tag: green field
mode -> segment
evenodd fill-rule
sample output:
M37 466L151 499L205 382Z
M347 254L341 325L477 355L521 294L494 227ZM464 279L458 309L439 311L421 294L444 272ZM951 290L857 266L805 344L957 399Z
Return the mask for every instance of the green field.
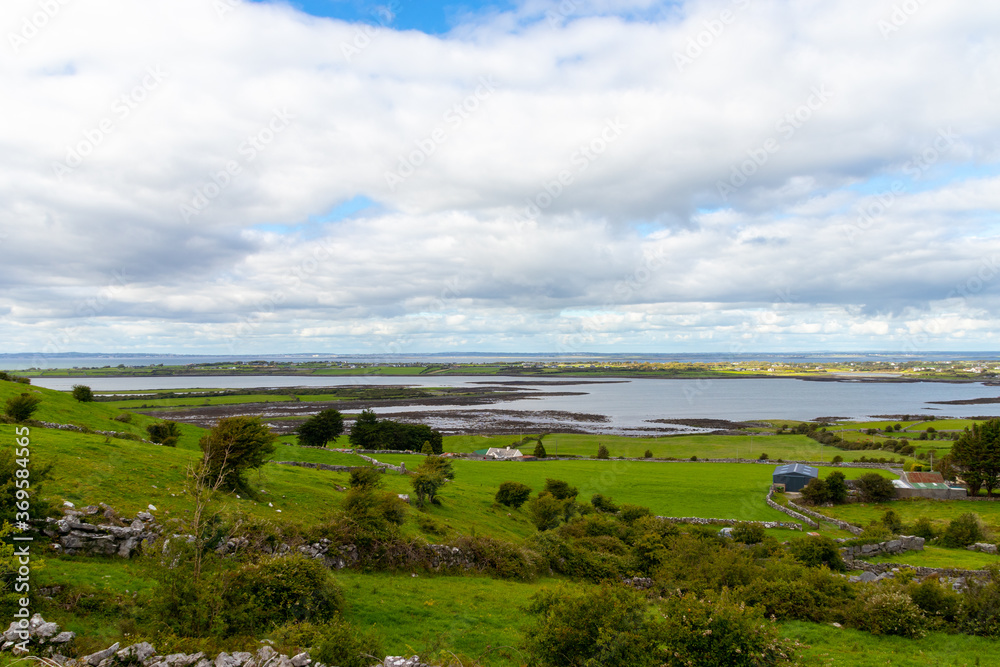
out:
M984 523L995 531L1000 532L1000 502L992 502L963 500L944 501L925 499L908 499L880 505L854 504L843 505L830 508L820 508L820 512L857 525L865 525L873 521L878 521L888 509L894 510L905 523L911 523L921 517L927 517L940 527L962 514L972 512L980 516Z
M983 569L990 565L1000 564L1000 556L992 555L960 549L950 549L926 545L924 551L909 552L895 556L876 557L868 560L874 563L888 562L901 563L919 567L970 569Z

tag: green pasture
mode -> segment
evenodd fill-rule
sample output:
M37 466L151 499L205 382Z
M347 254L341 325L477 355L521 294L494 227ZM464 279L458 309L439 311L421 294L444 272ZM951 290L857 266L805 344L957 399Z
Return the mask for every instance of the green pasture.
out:
M851 667L872 667L890 665L897 667L967 666L995 664L1000 653L1000 641L964 635L954 635L938 632L928 634L925 638L917 639L889 636L877 636L858 630L804 622L786 622L781 624L781 633L785 638L794 639L810 646L802 652L805 666L824 665Z
M900 516L904 523L912 523L920 517L927 517L939 528L943 528L948 522L962 514L970 512L977 514L987 526L996 532L1000 532L1000 502L960 500L905 499L874 505L855 503L826 508L818 508L820 512L857 525L865 525L873 521L879 521L887 510L892 509Z
M970 551L965 549L951 549L933 546L925 546L924 551L913 551L891 556L881 556L865 560L875 563L889 562L901 563L918 567L968 569L983 569L990 565L1000 564L1000 557L993 555Z

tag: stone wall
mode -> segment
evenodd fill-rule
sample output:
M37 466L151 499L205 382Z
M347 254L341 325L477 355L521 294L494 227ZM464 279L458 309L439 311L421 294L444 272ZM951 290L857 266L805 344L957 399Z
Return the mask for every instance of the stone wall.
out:
M405 465L401 466L394 466L390 464L381 462L371 457L361 454L356 455L374 465L384 468L389 469L401 474L406 474ZM391 452L386 452L384 453L401 454L406 452L397 452L393 451Z
M867 544L849 547L844 547L840 549L841 556L847 563L856 562L855 559L869 558L886 555L895 555L910 551L920 551L924 550L925 538L913 536L901 536L897 539L874 544Z
M817 520L833 524L842 529L855 535L860 535L863 531L863 529L847 522L827 516L804 507L788 500L789 507L800 513ZM814 523L817 528L818 524Z
M94 555L116 555L127 559L139 551L144 543L154 541L160 535L160 526L156 522L154 516L148 512L139 512L133 520L122 519L108 506L102 503L100 507L90 506L80 510L64 509L64 517L59 520L48 518L43 532L55 541L53 546L67 555L83 554ZM95 516L102 511L106 523L98 524L88 523L80 519L89 516Z
M657 516L657 518L676 523L692 524L699 525L717 525L732 526L742 523L748 523L761 525L765 528L779 528L795 530L802 530L802 525L784 522L758 521L749 521L745 522L737 520L693 517L671 517Z
M353 470L361 468L361 466L348 466L296 461L271 461L271 463L278 465L286 465L338 472L350 472Z
M768 492L766 499L767 505L798 520L813 528L819 528L819 524L808 517L793 510L776 503L773 499L773 489Z

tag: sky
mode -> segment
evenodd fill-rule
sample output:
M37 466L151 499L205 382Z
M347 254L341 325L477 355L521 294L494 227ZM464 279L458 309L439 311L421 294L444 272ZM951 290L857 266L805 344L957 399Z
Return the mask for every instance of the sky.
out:
M506 0L491 2L168 0L5 0L0 9L0 352L330 353L511 352L712 352L737 354L808 350L967 351L1000 350L1000 3L923 0Z

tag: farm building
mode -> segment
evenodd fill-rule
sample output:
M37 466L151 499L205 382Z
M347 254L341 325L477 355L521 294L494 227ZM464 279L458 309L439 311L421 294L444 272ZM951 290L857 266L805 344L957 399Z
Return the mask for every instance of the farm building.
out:
M940 473L934 472L904 472L901 479L892 481L897 491L897 497L904 498L918 497L945 500L967 498L967 493L964 487L953 486L948 484Z
M489 448L484 456L485 459L490 460L509 460L519 458L523 456L520 450L508 448Z
M772 480L773 484L784 486L785 491L790 492L797 492L807 485L811 479L818 478L818 469L814 467L801 464L787 464L776 467L773 473Z

